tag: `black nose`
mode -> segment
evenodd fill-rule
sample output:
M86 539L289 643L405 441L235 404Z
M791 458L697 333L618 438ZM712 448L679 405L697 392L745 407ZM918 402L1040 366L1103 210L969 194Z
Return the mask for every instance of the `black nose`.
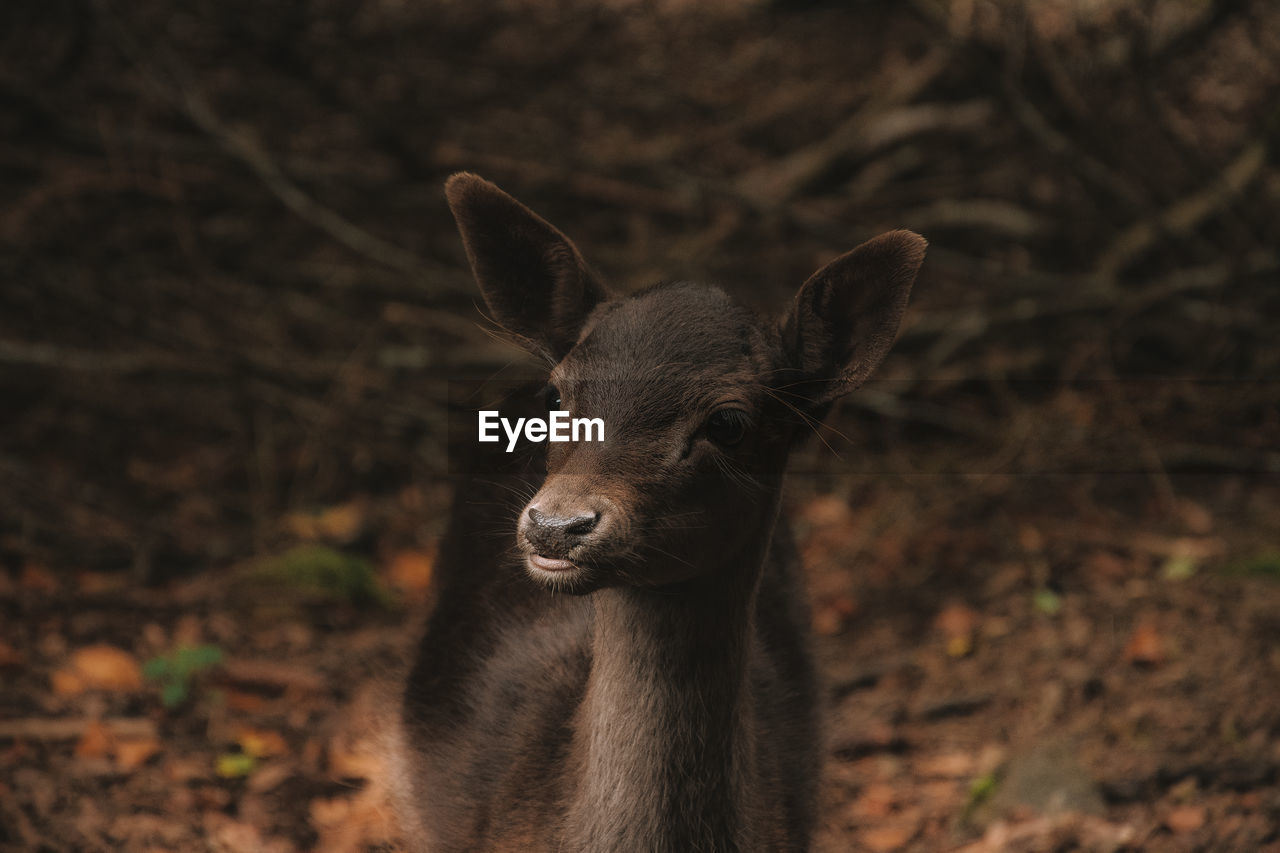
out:
M541 556L556 557L561 556L583 541L595 530L600 518L599 512L586 512L569 515L557 515L547 514L531 506L527 511L527 523L525 527L525 536Z

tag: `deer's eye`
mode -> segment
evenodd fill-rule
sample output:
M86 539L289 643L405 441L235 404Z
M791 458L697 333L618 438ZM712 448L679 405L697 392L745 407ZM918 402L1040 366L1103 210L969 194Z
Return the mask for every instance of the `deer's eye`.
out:
M749 423L746 413L737 409L721 409L711 414L706 423L705 430L708 437L716 443L727 447L731 447L737 444L743 439Z
M545 405L548 411L557 411L563 408L562 404L561 393L554 385L548 384L541 393Z

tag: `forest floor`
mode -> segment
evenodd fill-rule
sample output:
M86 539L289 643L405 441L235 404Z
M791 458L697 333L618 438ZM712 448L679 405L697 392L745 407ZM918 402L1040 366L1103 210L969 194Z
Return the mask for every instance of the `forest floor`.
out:
M882 477L843 481L844 490L819 494L801 476L790 501L809 573L819 654L831 702L819 850L1280 850L1280 576L1276 558L1229 566L1224 539L1280 508L1246 484L1218 482L1212 493L1180 502L1181 518L1111 514L1097 509L1097 484L1067 483L1055 501L1020 499L1027 483L987 481L961 504L945 496L953 489ZM84 572L67 581L34 564L0 579L0 662L5 688L0 704L0 805L6 850L360 850L395 843L379 735L416 628L415 610L433 566L430 544L365 561L325 562L386 515L420 508L431 497L404 493L386 506L359 500L284 520L306 545L266 564L232 567L154 588L136 588L115 575Z

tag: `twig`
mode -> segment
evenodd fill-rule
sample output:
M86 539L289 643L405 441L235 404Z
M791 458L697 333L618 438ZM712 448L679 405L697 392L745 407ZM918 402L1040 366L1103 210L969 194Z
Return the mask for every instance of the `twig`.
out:
M886 92L856 111L825 137L776 161L771 161L740 176L734 184L737 193L760 207L773 207L786 202L802 190L804 186L829 169L832 163L850 152L871 147L880 139L900 138L903 134L939 121L939 116L951 115L933 106L930 112L922 113L919 106L906 114L890 112L889 125L876 133L876 116L884 113L889 106L909 102L944 71L950 58L949 50L937 49L905 72L895 72ZM965 122L973 119L963 111L960 115ZM975 107L969 106L966 112L973 113Z
M69 740L79 739L92 724L100 721L114 737L127 740L157 738L158 732L155 723L148 718L134 717L121 717L97 719L89 717L79 718L49 718L34 717L0 721L0 739Z
M1175 237L1184 236L1190 233L1209 217L1225 207L1260 174L1267 161L1268 146L1265 139L1258 139L1246 146L1210 185L1170 205L1153 216L1136 222L1122 232L1100 255L1093 268L1098 275L1109 278L1115 276L1137 257L1152 246L1159 237L1166 234Z
M111 23L119 46L128 59L133 62L150 88L163 100L179 108L194 125L211 137L227 152L244 164L281 203L298 217L323 231L335 240L360 255L411 277L429 292L458 289L462 286L452 271L430 266L412 253L372 234L316 200L297 185L254 138L230 128L188 81L190 75L183 73L176 57L171 54L167 57L169 76L176 81L171 84L165 83L152 69L143 54L137 40L112 13L106 0L96 0L96 5L103 18Z
M225 662L220 666L221 674L230 681L298 689L309 692L320 692L326 687L326 681L322 676L310 670L299 667L267 660L232 659Z

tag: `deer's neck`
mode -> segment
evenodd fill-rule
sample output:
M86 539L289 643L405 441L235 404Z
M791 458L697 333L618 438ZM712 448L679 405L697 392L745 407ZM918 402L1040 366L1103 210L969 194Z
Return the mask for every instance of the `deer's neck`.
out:
M575 743L580 782L570 806L568 850L730 851L754 849L751 816L755 811L753 719L748 674L755 596L768 533L736 571L668 590L604 589L593 594L595 609L592 670L576 724Z

